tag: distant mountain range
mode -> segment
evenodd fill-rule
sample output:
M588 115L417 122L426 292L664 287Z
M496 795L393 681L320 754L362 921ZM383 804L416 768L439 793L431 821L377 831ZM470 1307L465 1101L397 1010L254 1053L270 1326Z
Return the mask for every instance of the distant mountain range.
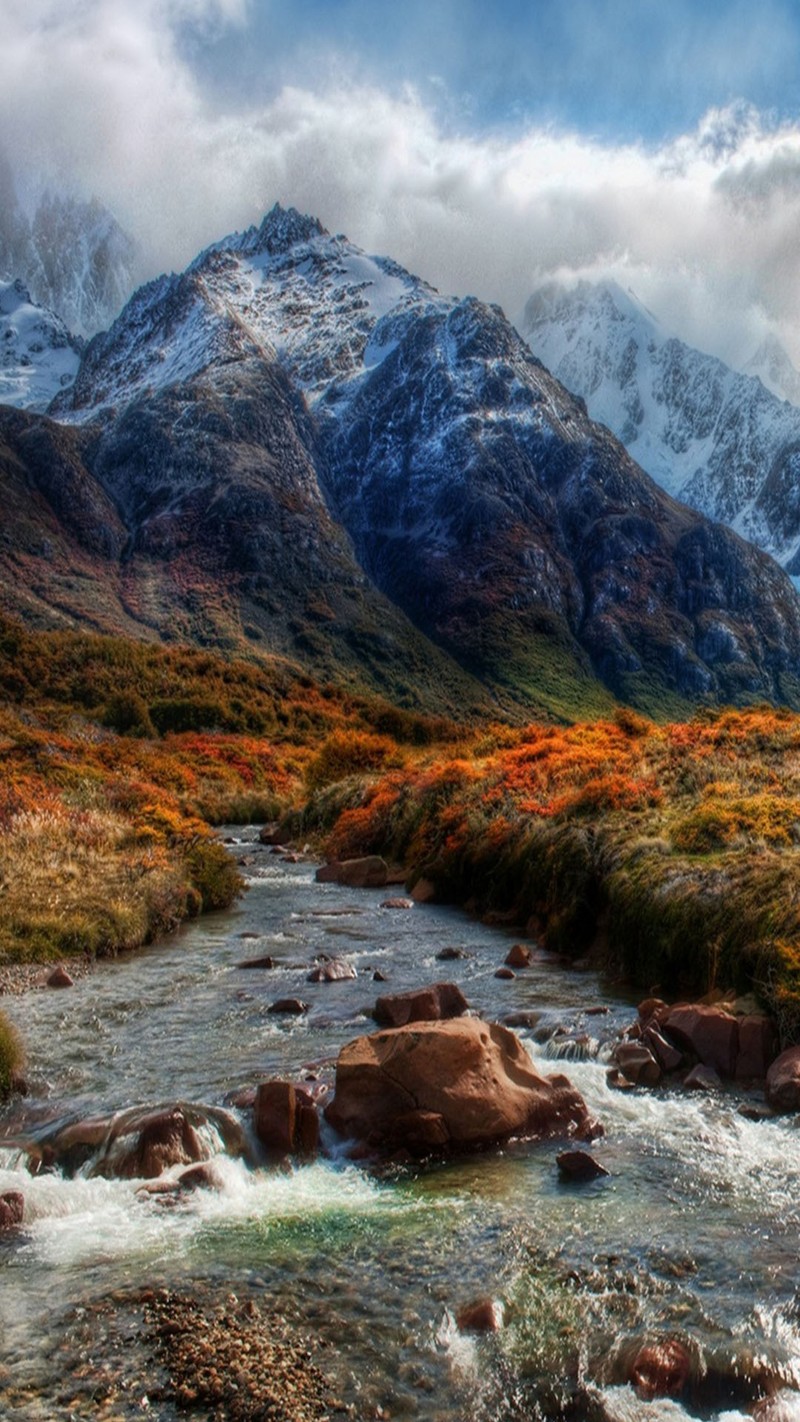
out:
M552 372L574 393L585 400L590 416L608 426L643 467L674 496L728 525L775 557L790 572L800 575L800 408L786 400L800 400L800 377L780 344L772 338L763 343L744 374L670 336L650 312L614 282L582 283L570 287L549 283L532 294L519 325L523 336Z
M138 256L135 244L105 207L95 199L87 201L57 192L46 192L29 214L20 202L10 164L0 151L0 280L21 281L35 303L54 310L76 336L87 337L110 324L130 295L137 280Z
M563 715L608 710L615 695L649 710L675 711L695 701L775 700L800 705L800 603L789 580L770 559L730 531L671 499L539 361L496 306L444 297L388 259L372 257L307 217L275 207L259 226L211 245L180 275L162 277L137 291L110 329L88 342L74 382L55 397L47 418L18 409L0 410L0 492L10 517L0 537L0 595L4 607L44 626L78 623L112 631L282 653L324 677L372 686L406 702L452 710L550 711Z

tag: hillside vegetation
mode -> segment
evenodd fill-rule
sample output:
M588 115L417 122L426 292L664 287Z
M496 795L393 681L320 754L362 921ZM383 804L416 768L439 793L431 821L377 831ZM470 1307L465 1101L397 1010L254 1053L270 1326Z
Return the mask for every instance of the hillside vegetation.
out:
M242 888L236 867L211 830L218 823L280 819L287 832L337 858L377 851L406 865L409 883L428 878L439 897L522 926L574 960L590 953L614 975L644 990L698 993L716 987L754 988L779 1018L785 1038L800 1034L800 716L770 708L699 713L690 720L660 726L623 707L608 719L565 726L455 725L317 684L282 662L251 664L185 648L172 649L74 633L32 633L5 621L0 632L0 964L131 949L201 910L226 907Z

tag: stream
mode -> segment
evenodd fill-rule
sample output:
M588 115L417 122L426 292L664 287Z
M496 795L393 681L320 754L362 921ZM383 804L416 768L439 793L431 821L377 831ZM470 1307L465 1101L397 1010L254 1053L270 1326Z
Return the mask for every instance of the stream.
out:
M0 1136L18 1130L21 1110L31 1135L60 1115L82 1117L142 1104L179 1101L222 1105L230 1090L274 1075L296 1079L310 1068L329 1080L339 1047L375 1026L367 1015L378 994L452 980L487 1020L527 1011L539 1017L520 1034L540 1071L566 1071L607 1133L591 1149L611 1174L590 1183L564 1184L554 1164L560 1141L524 1143L465 1159L374 1176L343 1153L294 1170L255 1170L221 1155L222 1191L193 1193L170 1210L131 1181L28 1173L18 1150L0 1147L0 1191L22 1189L26 1208L23 1229L0 1239L0 1416L21 1422L52 1422L80 1415L64 1391L64 1372L84 1346L99 1369L116 1326L97 1304L139 1286L226 1289L280 1310L313 1344L314 1356L352 1417L492 1422L559 1416L560 1397L579 1376L609 1422L692 1417L722 1422L748 1417L747 1378L800 1389L800 1134L793 1118L748 1119L739 1112L748 1095L739 1088L701 1095L672 1086L621 1093L606 1085L610 1040L635 1017L635 1002L597 979L544 958L509 981L494 977L514 939L453 909L425 904L408 911L381 909L386 893L316 884L312 862L288 863L256 842L256 829L233 829L233 852L247 856L248 891L232 910L200 920L132 957L103 963L71 989L2 999L26 1040L31 1095L0 1113ZM683 1401L640 1401L623 1381L624 1363L643 1341L671 1336L684 1339L695 1357L695 1384ZM181 1416L166 1403L147 1404L143 1346L131 1330L123 1336L128 1379L115 1404L114 1418ZM485 1295L503 1301L506 1325L494 1335L461 1334L454 1323L459 1307ZM316 954L343 957L359 971L355 980L314 984L305 979ZM275 998L298 996L310 1005L304 1017L269 1014ZM244 970L238 964L269 953L274 969ZM449 946L465 956L442 963L436 955ZM81 1342L91 1318L98 1319L90 1344Z

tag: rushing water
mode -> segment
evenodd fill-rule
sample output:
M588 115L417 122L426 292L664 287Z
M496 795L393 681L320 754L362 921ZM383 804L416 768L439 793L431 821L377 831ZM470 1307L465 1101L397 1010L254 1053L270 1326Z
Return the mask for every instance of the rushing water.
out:
M221 1158L224 1190L191 1195L173 1209L137 1192L137 1182L27 1174L13 1150L0 1151L0 1191L22 1187L27 1205L24 1229L0 1244L0 1414L25 1422L72 1416L58 1389L64 1336L93 1302L134 1284L215 1285L253 1293L279 1308L317 1342L320 1362L357 1416L484 1422L556 1415L560 1395L580 1376L609 1419L741 1418L748 1377L761 1375L800 1387L800 1140L793 1120L746 1120L739 1112L741 1093L692 1096L676 1088L619 1093L607 1088L603 1043L632 1018L632 1006L587 975L544 961L504 982L493 976L509 946L509 937L446 908L380 909L383 893L316 885L311 864L288 864L261 848L245 830L251 889L233 911L203 920L130 959L102 965L68 992L36 993L3 1004L25 1034L34 1095L24 1104L30 1130L51 1119L174 1100L220 1104L233 1087L313 1066L325 1076L341 1044L371 1027L367 1013L379 991L398 991L444 978L459 982L471 1004L489 1018L535 1010L540 1020L520 1032L542 1070L566 1070L607 1130L594 1150L611 1175L589 1185L560 1184L554 1162L559 1144L546 1140L377 1180L342 1157L293 1171L250 1171L242 1162ZM678 1335L694 1349L696 1378L687 1401L643 1403L623 1383L626 1362L644 1339ZM485 1294L503 1302L507 1324L496 1336L460 1336L453 1317L462 1304ZM358 969L357 979L324 985L305 981L312 958L319 953L344 957ZM146 1405L135 1380L135 1340L129 1339L134 1381L114 1416L141 1416ZM267 1007L283 996L301 996L311 1007L304 1017L275 1017ZM275 969L243 971L240 962L269 953ZM442 964L436 954L448 945L468 955ZM389 979L385 989L371 980L377 968Z

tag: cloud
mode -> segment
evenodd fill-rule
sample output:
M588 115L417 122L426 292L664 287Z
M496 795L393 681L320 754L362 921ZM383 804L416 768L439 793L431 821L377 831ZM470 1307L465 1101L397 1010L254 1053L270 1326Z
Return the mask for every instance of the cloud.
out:
M213 99L192 64L193 46L248 20L247 0L139 0L135 9L117 0L12 0L4 25L4 83L0 92L0 138L18 171L73 185L104 200L144 247L150 270L183 266L210 240L257 220L276 199L310 212L372 251L387 252L443 290L499 301L514 318L537 282L555 274L615 275L686 338L733 361L746 359L766 328L777 329L800 361L800 124L778 122L741 103L710 111L696 129L660 146L606 142L540 125L516 134L454 132L412 88L397 92L331 75L314 88L285 85L261 103Z

